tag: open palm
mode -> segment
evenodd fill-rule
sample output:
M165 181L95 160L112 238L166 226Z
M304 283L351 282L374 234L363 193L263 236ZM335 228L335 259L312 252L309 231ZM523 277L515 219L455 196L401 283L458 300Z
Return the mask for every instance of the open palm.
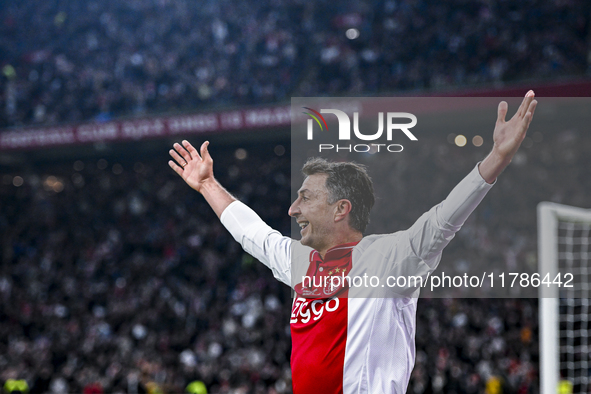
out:
M537 103L534 99L534 95L533 91L529 91L515 114L508 122L505 119L508 109L508 105L504 100L499 104L498 111L498 116L494 131L493 138L495 148L499 156L511 159L518 149L525 137L533 116Z
M169 152L174 160L170 160L169 164L172 169L185 180L188 185L197 191L201 191L203 184L208 181L214 180L213 169L213 161L207 149L209 142L207 141L202 144L199 153L188 141L184 140L181 144L175 143Z

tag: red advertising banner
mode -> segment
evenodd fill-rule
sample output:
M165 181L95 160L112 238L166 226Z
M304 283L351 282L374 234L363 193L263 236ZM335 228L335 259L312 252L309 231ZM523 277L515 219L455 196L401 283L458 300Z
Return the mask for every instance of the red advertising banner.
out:
M0 133L0 150L5 150L35 148L82 143L134 140L171 136L182 134L192 134L235 131L250 131L254 129L266 127L290 127L290 105L268 107L173 116L120 120L101 123L89 123L51 127L25 128L10 130Z
M100 123L95 122L82 124L11 129L0 132L0 151L19 149L30 149L63 145L115 141L136 140L188 134L233 132L246 132L265 127L290 127L290 105L277 105L273 106L170 116L150 117L135 119L123 119ZM500 89L464 90L444 92L402 95L401 99L417 96L448 97L521 97L530 89L534 89L537 97L591 97L591 80L579 80L570 82L549 83L533 86L525 85L521 86L517 85ZM363 106L351 97L351 106ZM434 111L435 107L427 110Z

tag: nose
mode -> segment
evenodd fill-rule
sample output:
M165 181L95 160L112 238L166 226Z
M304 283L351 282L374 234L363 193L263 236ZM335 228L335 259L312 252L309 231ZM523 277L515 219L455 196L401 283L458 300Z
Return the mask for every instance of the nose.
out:
M292 217L296 217L301 213L299 209L299 203L298 205L299 198L293 202L288 211L288 215Z

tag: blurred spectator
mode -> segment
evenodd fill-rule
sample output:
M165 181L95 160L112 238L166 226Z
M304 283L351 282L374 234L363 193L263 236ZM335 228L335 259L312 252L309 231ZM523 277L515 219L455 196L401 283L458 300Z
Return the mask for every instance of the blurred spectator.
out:
M199 381L194 381L190 383L186 387L185 391L188 393L193 394L207 394L207 390L205 385L203 382Z
M27 383L26 381L21 379L19 380L11 379L9 379L5 382L4 387L4 393L11 394L25 394L29 392L29 388Z

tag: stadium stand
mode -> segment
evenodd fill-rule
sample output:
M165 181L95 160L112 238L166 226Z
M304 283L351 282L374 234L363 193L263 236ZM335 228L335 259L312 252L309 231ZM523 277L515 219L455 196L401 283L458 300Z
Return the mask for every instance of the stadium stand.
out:
M254 387L289 384L289 339L287 335L290 299L289 293L265 273L266 269L243 253L196 193L187 188L166 166L166 159L154 163L145 157L138 161L111 163L105 160L39 164L16 174L4 174L2 192L3 267L0 282L1 301L0 368L3 381L14 376L27 379L32 392L80 392L89 384L98 383L105 392L127 391L134 380L144 387L150 381L168 386L169 392L180 392L189 382L199 378L212 387ZM243 200L248 201L277 228L289 229L289 218L285 214L289 200L289 158L276 156L256 158L256 150L245 160L225 160L221 152L219 177ZM28 180L19 188L13 185L16 175Z
M0 50L3 54L2 62L0 127L84 121L92 119L103 121L114 117L201 109L205 107L268 103L287 100L292 96L369 95L408 90L440 90L480 84L497 85L522 79L553 80L561 76L581 76L588 71L587 60L591 4L586 0L468 2L460 0L442 2L379 0L353 1L260 1L210 0L206 2L155 0L121 2L116 0L97 1L89 0L47 1L25 0L3 4ZM349 28L357 29L358 38L349 40L344 33Z

